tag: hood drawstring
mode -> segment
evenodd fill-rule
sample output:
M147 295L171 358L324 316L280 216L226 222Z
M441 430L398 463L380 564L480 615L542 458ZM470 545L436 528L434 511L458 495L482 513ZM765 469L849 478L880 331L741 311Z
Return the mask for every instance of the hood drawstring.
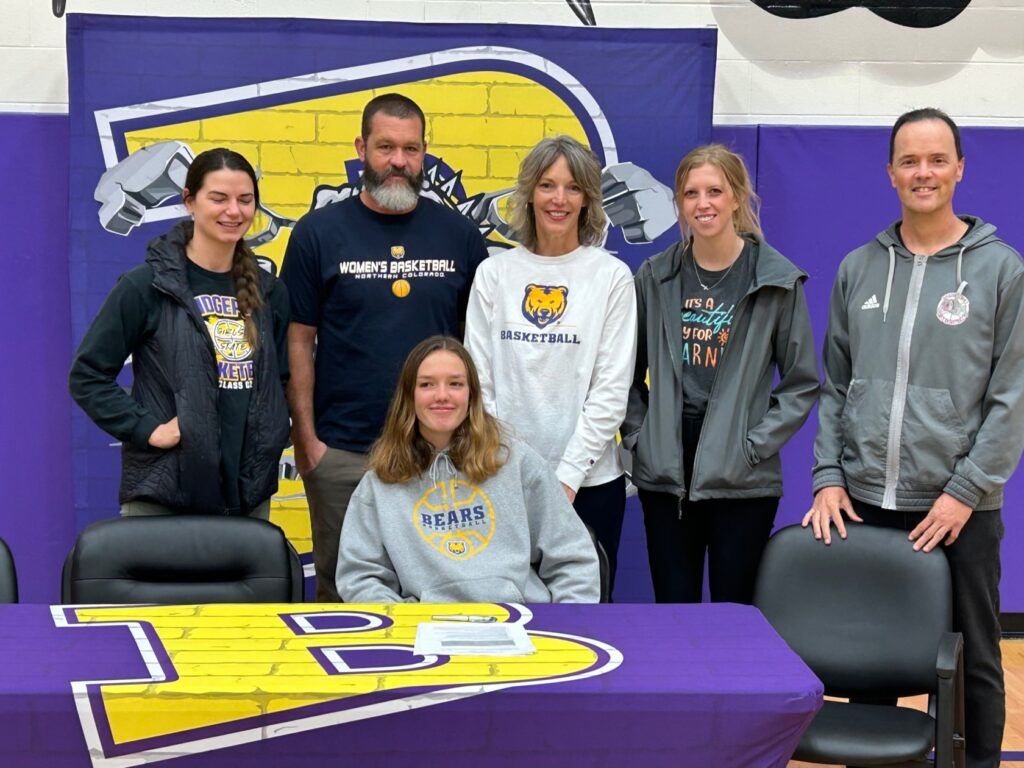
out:
M964 290L968 285L967 281L962 280L962 261L963 255L966 249L966 245L961 245L957 258L956 277L956 281L958 285L956 292L958 297L962 295Z
M436 453L429 469L429 476L432 486L437 485L445 480L443 475L447 475L447 479L453 479L457 477L457 471L446 449Z
M896 259L894 246L890 244L888 247L889 261L888 273L883 304L883 323L885 323L890 302L891 293L894 277Z
M883 323L885 323L889 306L894 277L895 265L895 249L893 245L888 245L889 263L885 294L883 304ZM967 246L961 244L957 257L956 274L956 282L957 284L956 295L961 296L968 283L962 279L962 266L963 256Z

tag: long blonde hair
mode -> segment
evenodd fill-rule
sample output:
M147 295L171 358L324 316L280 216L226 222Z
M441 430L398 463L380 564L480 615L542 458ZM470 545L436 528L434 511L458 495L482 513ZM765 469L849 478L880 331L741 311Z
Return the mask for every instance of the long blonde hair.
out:
M675 175L675 194L678 201L682 193L688 176L691 171L704 165L712 165L720 171L726 184L730 187L739 205L733 219L734 227L737 233L750 233L762 238L762 233L759 216L760 199L753 189L749 173L741 156L733 152L721 144L716 143L700 146L690 151L680 162ZM685 221L680 216L680 224L686 237L690 237Z
M469 393L468 411L465 419L454 432L448 453L454 465L474 483L479 483L494 475L505 463L507 452L497 420L484 410L478 373L470 355L460 342L451 337L435 335L419 343L408 355L402 369L396 390L390 404L382 433L371 449L368 465L384 483L405 483L417 477L427 470L434 456L434 449L419 432L415 410L414 393L420 366L429 355L438 351L447 351L456 355L465 366Z

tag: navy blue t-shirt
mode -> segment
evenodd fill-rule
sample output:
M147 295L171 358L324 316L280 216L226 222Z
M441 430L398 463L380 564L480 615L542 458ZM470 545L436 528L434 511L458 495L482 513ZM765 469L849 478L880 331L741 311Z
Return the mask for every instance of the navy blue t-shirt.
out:
M359 452L367 451L379 434L401 367L410 349L433 333L458 336L476 267L488 254L478 227L467 218L423 197L410 214L376 214L356 196L308 213L297 224L289 239L281 275L291 297L292 321L317 327L314 400L315 426L318 438L330 447Z

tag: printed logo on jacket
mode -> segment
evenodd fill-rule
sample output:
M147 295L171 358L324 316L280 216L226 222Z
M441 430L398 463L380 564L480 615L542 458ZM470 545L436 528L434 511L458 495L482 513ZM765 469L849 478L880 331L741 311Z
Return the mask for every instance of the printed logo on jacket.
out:
M432 548L452 559L463 560L472 557L487 547L494 533L495 519L493 505L488 497L480 488L458 479L436 484L421 497L414 508L413 513L417 530Z
M417 625L439 614L470 614L528 626L533 617L526 607L511 604L433 605L426 611L417 604L351 606L247 604L217 605L81 607L54 606L50 612L57 628L70 628L68 642L81 631L129 632L138 651L124 661L135 671L141 658L145 672L134 679L73 681L66 695L75 699L81 726L82 750L96 768L116 768L174 759L315 729L349 728L333 738L363 745L381 736L367 735L381 716L441 704L452 708L462 699L524 685L559 684L608 672L620 665L623 656L615 647L584 637L526 629L537 653L523 656L483 657L413 654Z

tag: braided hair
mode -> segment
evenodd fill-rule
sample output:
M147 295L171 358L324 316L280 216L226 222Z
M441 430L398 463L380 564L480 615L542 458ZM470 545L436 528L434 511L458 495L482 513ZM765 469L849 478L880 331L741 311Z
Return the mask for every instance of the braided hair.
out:
M252 315L265 304L261 288L259 269L255 255L246 243L244 237L238 240L235 246L231 273L234 281L239 311L244 323L246 340L255 349L258 343L258 332ZM255 203L259 207L259 190L256 172L243 155L226 148L214 148L201 153L194 158L187 173L184 187L193 195L201 189L207 174L224 169L244 172L252 179Z

